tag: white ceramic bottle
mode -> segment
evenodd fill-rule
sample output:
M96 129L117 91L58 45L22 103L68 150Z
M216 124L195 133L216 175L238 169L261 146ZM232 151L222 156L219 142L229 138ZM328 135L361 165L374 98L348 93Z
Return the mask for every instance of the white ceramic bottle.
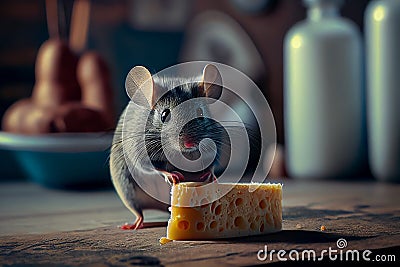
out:
M351 175L358 170L364 154L362 145L363 127L362 104L362 90L361 39L360 34L355 24L339 15L339 7L343 1L333 0L305 0L304 2L308 8L307 19L293 26L285 37L284 57L284 72L285 76L284 101L285 137L288 174L293 177L304 178L333 178Z
M367 92L369 151L369 161L371 170L374 176L381 180L394 181L400 181L400 0L383 0L371 2L368 6L365 15L366 52L367 60Z

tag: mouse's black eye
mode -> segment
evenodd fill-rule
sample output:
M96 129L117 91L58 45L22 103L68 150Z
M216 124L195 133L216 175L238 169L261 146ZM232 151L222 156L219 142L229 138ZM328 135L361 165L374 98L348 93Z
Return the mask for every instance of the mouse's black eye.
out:
M198 108L196 112L197 112L197 116L199 117L203 117L204 116L204 112L202 108Z
M164 124L165 123L169 121L171 116L170 111L169 109L166 109L162 111L161 116L161 120Z

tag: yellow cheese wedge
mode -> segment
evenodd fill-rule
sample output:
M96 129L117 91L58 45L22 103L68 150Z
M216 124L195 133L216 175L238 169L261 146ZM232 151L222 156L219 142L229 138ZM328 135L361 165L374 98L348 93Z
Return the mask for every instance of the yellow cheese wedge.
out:
M282 184L225 184L211 183L205 188L199 183L180 183L173 186L171 194L171 217L168 222L167 231L167 238L173 240L193 240L225 238L265 234L280 231L282 227ZM218 198L218 193L224 195Z

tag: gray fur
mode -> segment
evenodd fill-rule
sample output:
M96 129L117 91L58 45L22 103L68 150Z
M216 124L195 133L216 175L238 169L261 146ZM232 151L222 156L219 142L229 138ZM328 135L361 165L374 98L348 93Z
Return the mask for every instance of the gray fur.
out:
M110 159L110 170L113 184L119 196L126 207L138 218L143 219L142 209L149 208L167 210L167 205L156 200L149 196L141 189L133 178L131 174L144 176L156 173L161 173L160 170L164 170L170 172L173 168L168 162L162 152L161 143L157 141L158 136L161 132L162 123L159 116L163 110L167 108L172 109L184 101L194 98L205 96L200 87L199 78L191 78L187 79L162 77L153 77L155 87L162 91L168 91L156 104L152 109L149 118L143 109L145 107L134 106L132 102L125 109L119 120L114 136ZM213 137L218 137L218 132L212 121L203 120L195 124L191 133L188 129L188 134L200 139L207 137L207 132L212 132ZM146 162L145 158L143 153L148 153L154 162ZM199 107L204 108L204 112L209 112L208 109L199 102ZM126 161L130 159L134 159L134 162L129 162L130 170ZM129 156L124 155L124 145ZM179 147L173 147L177 150L182 149ZM193 109L187 112L195 112ZM179 116L185 116L185 114L179 114ZM123 130L125 136L123 141ZM167 90L173 88L175 89L170 91ZM154 166L158 166L156 170Z

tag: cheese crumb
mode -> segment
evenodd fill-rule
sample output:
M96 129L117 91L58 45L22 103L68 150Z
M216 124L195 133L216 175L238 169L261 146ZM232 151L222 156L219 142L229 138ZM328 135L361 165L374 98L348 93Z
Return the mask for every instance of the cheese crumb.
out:
M159 240L160 245L163 245L168 243L172 241L172 240L165 237L161 237Z

